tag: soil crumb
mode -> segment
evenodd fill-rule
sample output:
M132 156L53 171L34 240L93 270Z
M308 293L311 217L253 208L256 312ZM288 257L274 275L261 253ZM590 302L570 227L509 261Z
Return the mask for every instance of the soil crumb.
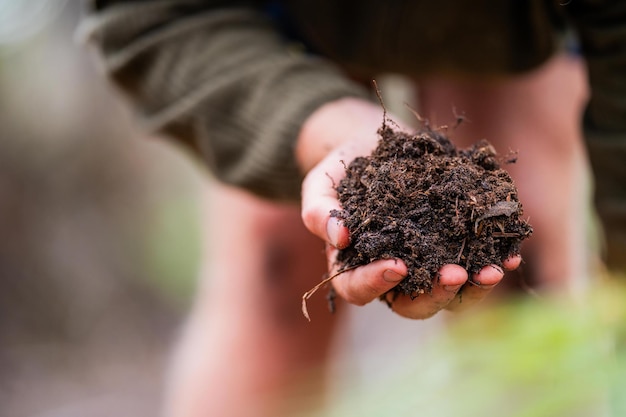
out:
M356 158L346 168L346 175L336 187L342 210L334 210L331 215L341 219L350 232L351 243L347 248L340 250L337 259L339 270L367 264L378 259L401 259L407 264L409 275L392 291L414 297L431 291L440 267L449 263L462 265L469 273L476 273L484 266L493 264L502 266L503 260L520 252L521 242L532 234L532 227L522 218L523 212L516 188L509 174L500 166L506 158L499 158L494 148L484 139L467 149L459 149L440 131L426 127L412 134L397 130L384 123L379 130L380 139L377 147L370 156Z

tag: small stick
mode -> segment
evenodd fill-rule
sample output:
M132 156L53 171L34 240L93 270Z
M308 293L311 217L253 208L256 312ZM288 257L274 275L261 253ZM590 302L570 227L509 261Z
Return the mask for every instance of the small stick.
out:
M426 129L430 129L430 122L428 119L424 118L414 109L407 103L405 102L404 104L407 108L414 116Z
M375 92L383 110L383 122L381 128L383 130L387 129L387 122L389 122L399 129L402 130L402 128L393 120L387 117L387 109L384 103L381 92L376 81L373 78L372 82L374 86Z
M345 272L355 269L361 265L357 265L340 270L332 276L326 278L319 283L311 289L304 293L302 297L302 312L309 322L311 321L310 316L308 312L306 301L318 290L323 286L338 276Z
M382 99L382 94L375 79L372 80L372 81L375 91L375 92L383 110L383 128L387 127L386 126L387 114L387 110L384 104L383 97Z
M461 248L457 257L457 263L459 263L461 259L466 242L467 238L464 238L462 243Z
M335 183L335 181L333 177L327 172L325 172L325 174L331 181L333 189L336 189L337 187ZM344 167L345 169L345 165L344 163ZM341 162L343 162L342 160Z
M522 236L518 233L500 232L495 232L491 235L494 237L498 237L511 238L519 237Z

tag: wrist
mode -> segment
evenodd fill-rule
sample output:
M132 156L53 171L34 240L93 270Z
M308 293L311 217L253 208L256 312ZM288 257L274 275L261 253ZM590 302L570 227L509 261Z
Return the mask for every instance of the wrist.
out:
M362 138L372 138L383 123L383 110L380 105L361 99L349 97L327 103L320 107L307 118L302 126L297 139L295 149L295 157L301 171L304 175L332 151L345 142Z

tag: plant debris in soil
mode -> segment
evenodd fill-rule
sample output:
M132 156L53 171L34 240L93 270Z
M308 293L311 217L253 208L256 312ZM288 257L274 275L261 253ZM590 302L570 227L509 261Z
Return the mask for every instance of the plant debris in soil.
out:
M336 261L339 272L325 279L302 296L302 313L310 321L306 302L316 291L342 273L380 259L401 259L407 266L408 274L391 292L415 298L422 294L431 292L440 268L447 264L460 264L472 275L487 265L503 266L503 260L520 253L521 242L531 236L533 230L527 220L522 219L523 210L513 181L507 171L501 168L501 161L492 145L487 140L481 140L468 149L457 149L449 138L426 124L423 129L413 134L393 129L388 125L386 116L378 132L380 137L378 145L370 156L355 158L346 168L346 175L335 188L343 210L333 210L330 215L341 219L350 232L350 246L339 250ZM334 310L332 287L328 305ZM513 163L517 158L507 158L503 161Z
M380 259L401 259L407 266L408 276L390 291L415 298L422 294L431 292L439 270L445 263L462 265L470 274L479 272L485 265L503 266L503 260L520 253L521 242L531 236L533 227L522 217L523 211L516 188L508 172L501 167L501 163L514 163L517 158L511 156L499 157L491 144L484 139L467 149L459 149L439 130L430 128L427 122L421 130L412 134L389 127L386 116L378 133L380 137L378 145L371 155L354 159L346 168L346 176L335 186L342 210L333 210L330 215L339 218L349 230L350 246L338 251L336 260L338 273L327 278L302 296L302 312L310 320L305 302L316 291L344 272ZM328 305L334 310L332 287Z
M502 267L503 260L520 253L521 242L532 234L532 228L526 220L522 219L523 211L516 188L509 174L500 165L506 158L499 158L494 148L484 139L468 149L457 149L445 135L427 126L413 134L393 129L386 122L379 130L380 139L377 147L370 156L356 158L346 168L346 175L336 187L342 210L334 210L331 215L341 219L349 231L351 244L338 252L337 261L339 271L350 269L381 259L402 259L408 268L408 276L394 288L393 292L414 297L431 291L439 269L446 264L459 264L470 273L476 273L484 266L494 264Z

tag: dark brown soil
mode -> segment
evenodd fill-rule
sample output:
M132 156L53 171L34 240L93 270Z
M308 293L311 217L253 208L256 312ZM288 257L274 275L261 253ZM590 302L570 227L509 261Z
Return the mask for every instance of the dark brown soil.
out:
M393 291L415 297L425 292L430 292L440 267L448 263L459 264L474 274L484 266L492 264L502 266L502 261L520 251L521 242L532 234L532 228L522 217L523 212L516 189L509 174L499 166L505 162L488 142L483 140L468 149L457 149L443 133L427 127L413 134L396 130L384 123L379 131L380 139L378 146L370 156L357 158L346 167L346 176L336 187L343 210L331 213L342 220L350 232L351 244L339 252L337 260L340 270L366 264L376 260L394 258L404 260L410 273Z

